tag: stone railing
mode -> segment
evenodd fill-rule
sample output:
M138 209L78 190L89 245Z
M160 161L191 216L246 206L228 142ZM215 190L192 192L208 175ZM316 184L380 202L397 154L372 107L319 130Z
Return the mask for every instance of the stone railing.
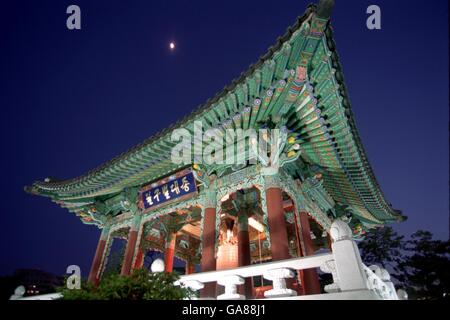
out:
M244 283L244 279L248 277L258 276L262 276L266 279L271 280L274 288L264 293L267 298L274 298L296 296L296 291L286 288L286 279L292 278L296 275L293 270L299 270L319 267L323 264L333 259L331 252L326 254L321 254L309 257L297 258L248 266L225 270L199 273L183 276L179 279L178 284L188 287L196 291L202 289L205 283L212 282L216 282L220 285L225 287L225 293L217 297L217 299L244 299L244 296L237 293L237 286Z
M225 288L224 293L216 297L209 297L203 299L234 300L245 299L245 296L238 293L237 286L243 284L245 278L260 276L272 281L272 289L264 292L265 299L324 300L395 300L406 299L408 295L403 291L396 292L388 271L375 265L368 267L362 263L358 248L352 237L351 230L345 222L338 220L331 225L330 234L333 241L331 246L332 252L313 255L306 257L296 258L218 271L197 273L183 276L175 284L191 288L195 291L201 290L205 283L214 282ZM318 268L323 272L332 274L333 283L325 286L325 294L306 295L298 296L296 291L289 288L286 284L286 280L295 277L295 271ZM61 298L61 294L51 294L25 298L15 297L19 300L52 300ZM152 272L160 272L165 269L155 263L152 267Z
M364 265L363 266L366 274L368 287L370 290L374 290L377 294L385 300L400 300L395 289L394 284L390 280L390 275L387 270L375 265L368 267Z
M47 294L31 296L27 297L19 296L15 297L11 297L10 300L58 300L63 298L62 294L58 293L50 293L52 294Z
M246 299L237 290L237 286L243 284L246 277L261 276L272 281L273 285L272 289L263 293L266 299L295 299L299 300L314 299L322 300L329 299L353 299L376 300L398 300L394 286L390 280L389 272L376 266L366 267L362 262L358 248L352 237L351 230L345 222L338 220L331 225L330 234L333 241L331 253L319 254L311 256L284 260L218 271L200 273L182 276L176 284L188 287L196 291L203 288L205 283L216 282L225 289L225 293L215 297L211 297L207 299ZM296 296L297 292L287 287L286 280L294 277L296 271L318 267L323 272L332 274L333 283L325 287L326 294Z

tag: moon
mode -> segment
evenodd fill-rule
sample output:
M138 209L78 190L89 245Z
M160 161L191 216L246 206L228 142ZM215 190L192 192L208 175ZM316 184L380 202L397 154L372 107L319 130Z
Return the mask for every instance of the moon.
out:
M175 43L174 42L170 42L169 46L170 50L174 50L175 48Z

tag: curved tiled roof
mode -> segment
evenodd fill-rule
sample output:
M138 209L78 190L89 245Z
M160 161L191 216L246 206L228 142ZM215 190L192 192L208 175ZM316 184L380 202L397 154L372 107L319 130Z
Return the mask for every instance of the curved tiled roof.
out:
M169 161L170 151L170 144L167 139L174 129L191 125L194 120L210 116L216 120L217 125L230 119L233 109L242 115L245 104L250 106L249 97L253 91L253 98L262 98L268 88L273 88L282 77L276 77L276 71L283 71L298 64L299 58L292 53L307 41L308 37L300 32L301 26L313 16L328 18L331 11L332 1L324 0L317 5L309 5L305 12L267 52L229 85L184 118L109 161L77 178L61 181L40 181L25 189L30 193L47 196L55 200L65 202L86 200L114 194L127 187L140 185L158 178L180 168ZM312 66L311 73L316 73L316 77L321 79L317 86L326 87L331 94L339 96L341 102L330 105L325 103L323 98L319 98L316 109L321 108L323 114L333 115L340 122L329 124L330 132L344 130L344 139L337 139L327 132L305 124L299 115L293 117L299 125L298 130L318 131L324 136L333 138L333 143L326 145L305 142L306 157L325 164L325 188L333 197L356 207L366 219L379 222L399 219L400 213L392 208L382 193L369 162L357 130L334 40L331 27L328 23L320 39L310 40L319 48L313 53L316 64ZM270 78L270 86L264 88L263 78L266 65L273 65ZM259 75L259 90L251 88L255 78ZM325 122L317 109L319 120ZM327 66L326 68L319 67L319 62ZM347 149L344 155L338 150ZM319 141L327 141L327 137ZM281 57L287 52L287 56Z

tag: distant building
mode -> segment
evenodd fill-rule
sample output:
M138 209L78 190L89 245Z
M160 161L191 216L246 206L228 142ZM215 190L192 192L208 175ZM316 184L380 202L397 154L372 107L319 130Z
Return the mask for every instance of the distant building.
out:
M41 270L35 269L19 269L15 271L13 276L18 287L21 285L25 287L25 296L37 295L55 292L56 288L62 286L64 282L64 278Z

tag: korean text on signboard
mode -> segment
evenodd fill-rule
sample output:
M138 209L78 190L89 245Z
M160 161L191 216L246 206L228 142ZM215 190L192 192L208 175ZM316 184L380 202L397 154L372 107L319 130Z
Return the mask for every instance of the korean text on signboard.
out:
M143 206L145 210L154 207L159 206L164 203L171 202L177 199L196 192L196 188L195 179L192 172L190 172L185 175L174 178L174 179L151 188L151 189L144 191L141 194Z

